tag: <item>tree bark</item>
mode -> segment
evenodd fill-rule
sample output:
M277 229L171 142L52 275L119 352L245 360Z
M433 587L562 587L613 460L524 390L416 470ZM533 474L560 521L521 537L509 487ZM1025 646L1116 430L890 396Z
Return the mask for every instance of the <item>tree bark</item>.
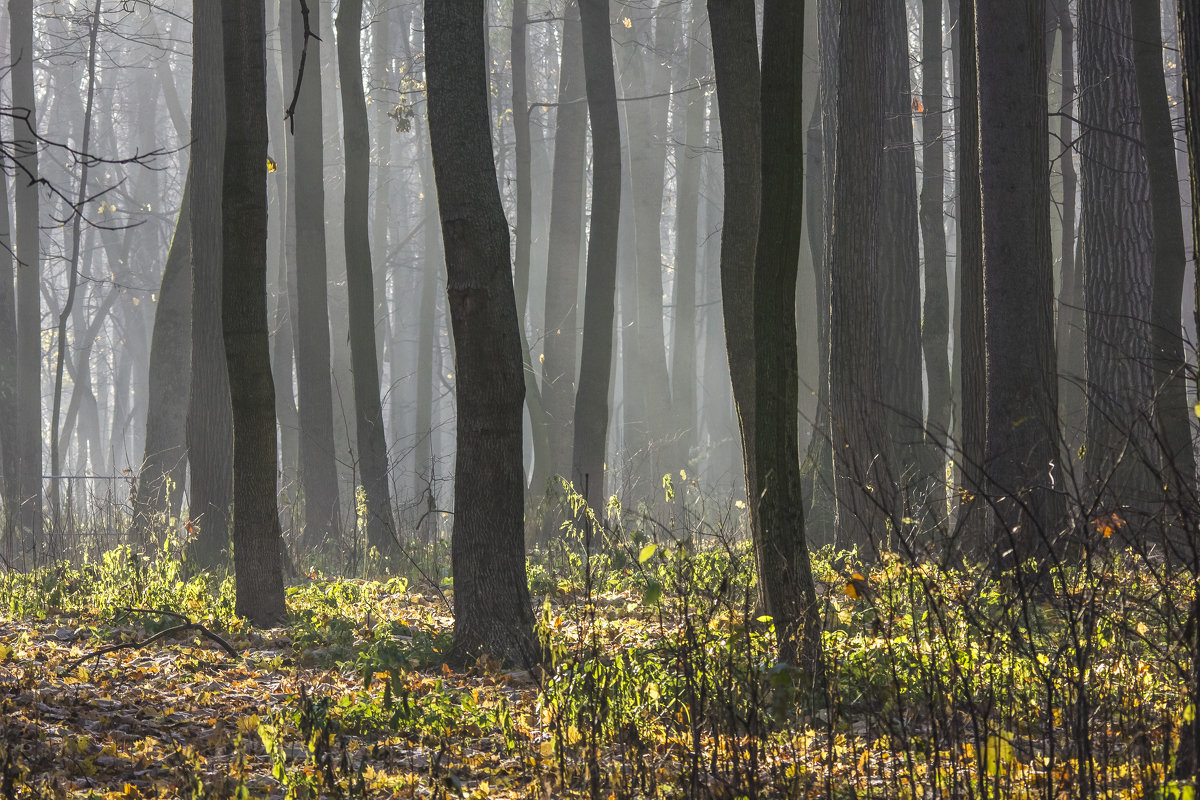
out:
M320 41L309 37L307 59L294 121L295 193L297 296L298 305L296 361L300 439L301 486L304 499L304 543L315 548L339 533L338 475L335 455L330 350L330 325L327 286L325 195ZM297 61L305 43L299 4L294 4L292 14L293 51ZM320 36L319 9L314 5L309 21L313 35Z
M266 289L267 196L266 192L267 142L264 9L263 0L221 0L224 61L225 135L222 205L222 330L230 381L234 442L234 515L233 530L236 612L261 627L279 624L286 614L281 557L282 543L277 508L277 443L274 388L270 360Z
M222 340L222 227L221 216L225 123L221 8L218 3L197 4L193 22L192 157L190 169L192 177L192 372L187 429L190 487L189 508L193 526L198 529L192 548L192 561L202 567L217 566L229 541L233 489L232 474L233 440L229 379Z
M1016 567L1032 556L1044 556L1053 550L1063 507L1054 484L1065 479L1058 466L1057 368L1054 349L1052 257L1049 224L1050 200L1047 117L1042 103L1029 101L1044 92L1046 73L1044 38L1045 0L1022 3L981 3L976 10L979 116L979 154L981 191L986 372L986 431L984 471L993 510L993 563L1002 568Z
M1163 478L1180 501L1191 496L1197 472L1190 424L1193 414L1187 395L1183 331L1180 319L1186 260L1183 219L1179 195L1175 140L1168 102L1163 63L1162 18L1158 0L1136 0L1130 5L1134 65L1143 136L1143 147L1149 183L1153 240L1153 273L1150 327L1155 393L1155 422L1162 455Z
M353 376L358 460L365 500L367 544L387 559L398 554L395 524L392 512L388 476L388 457L380 395L379 366L376 357L374 284L368 222L370 183L370 145L361 56L362 0L343 0L337 15L338 59L342 90L343 128L345 139L346 175L344 219L350 342Z
M429 1L424 9L430 137L446 259L448 295L456 348L457 447L452 555L455 595L454 658L461 662L485 655L530 667L540 660L525 572L523 524L522 421L524 391L517 312L511 270L508 230L497 186L489 130L487 80L485 65L484 3Z
M592 211L587 254L583 331L579 381L576 392L573 432L573 482L585 490L586 501L599 512L605 507L605 450L609 420L609 384L611 368L619 218L621 199L621 152L608 0L581 0L580 9L586 90L592 135L593 167Z

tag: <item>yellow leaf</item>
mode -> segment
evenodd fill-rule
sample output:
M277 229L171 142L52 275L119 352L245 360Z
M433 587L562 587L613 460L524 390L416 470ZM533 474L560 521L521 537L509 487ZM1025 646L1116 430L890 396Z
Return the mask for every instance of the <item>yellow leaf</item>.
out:
M238 731L244 734L249 734L255 732L258 728L260 720L257 715L244 716L238 720Z
M627 29L630 29L632 26L632 20L628 17L623 17L621 21L623 26Z
M273 173L277 171L277 163L272 157L268 156L267 159L267 173Z
M6 646L0 643L0 663L3 663L13 652L12 648Z
M554 753L553 742L549 740L546 740L541 743L539 747L539 751L542 756L548 758L552 757Z

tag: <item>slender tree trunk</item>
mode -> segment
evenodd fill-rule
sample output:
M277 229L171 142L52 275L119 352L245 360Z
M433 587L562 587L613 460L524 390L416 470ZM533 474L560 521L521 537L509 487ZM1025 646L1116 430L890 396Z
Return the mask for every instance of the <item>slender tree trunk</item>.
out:
M150 358L145 452L137 480L133 513L134 537L144 541L150 526L179 517L187 460L186 436L188 399L191 377L191 355L190 348L192 309L191 278L191 180L190 175L186 179L175 232L171 242L156 304Z
M1136 0L1130 6L1134 64L1143 136L1143 148L1149 182L1153 240L1153 273L1150 330L1156 399L1155 421L1162 452L1164 479L1170 483L1174 497L1181 499L1191 496L1197 473L1190 419L1194 417L1187 397L1183 332L1180 319L1186 258L1182 212L1180 204L1174 132L1168 104L1163 63L1162 21L1159 0Z
M944 187L945 175L943 137L944 132L942 18L942 0L922 0L922 130L923 176L920 199L920 218L925 260L924 269L925 292L921 328L921 335L928 388L928 409L926 432L937 452L944 452L950 442L951 382L948 346L950 322ZM942 477L939 472L931 477L940 482Z
M884 429L878 330L866 321L880 319L880 300L875 290L879 268L876 257L880 240L881 182L883 174L883 147L881 78L884 74L884 23L878 12L865 4L849 3L844 6L839 30L836 144L831 252L830 405L835 478L837 540L839 548L857 547L862 557L871 557L884 542L885 523L892 511L890 460Z
M233 440L229 379L222 340L222 230L221 215L225 122L221 9L218 3L196 4L193 25L193 48L194 56L192 102L193 138L190 170L192 178L192 373L187 430L190 483L189 509L193 525L199 528L193 546L193 561L203 567L218 565L229 542L233 489L232 474Z
M593 168L591 220L588 240L582 349L574 416L573 480L576 486L586 489L586 499L593 509L604 509L605 448L609 421L609 383L611 368L619 216L621 199L621 168L620 135L614 73L608 0L580 0L580 9L586 89L592 136Z
M455 588L454 658L462 662L484 654L529 666L540 660L525 572L523 525L522 434L523 379L516 303L511 271L508 230L499 195L489 133L483 2L427 3L425 16L430 138L446 254L448 296L456 344L457 446L452 562Z
M298 313L296 359L300 437L301 486L304 498L304 541L308 547L317 547L339 532L340 513L333 427L334 412L330 355L330 329L327 287L325 189L322 135L321 44L315 37L307 41L307 59L294 121L294 153L295 192L292 196L295 205L297 288ZM296 62L304 47L304 27L298 2L292 8L292 41ZM313 34L321 36L316 3L308 20Z
M982 4L976 9L979 115L979 146L982 222L987 408L984 470L994 515L992 534L995 565L1016 567L1032 556L1044 556L1053 550L1062 510L1055 483L1064 479L1058 468L1057 368L1054 353L1052 256L1049 225L1050 201L1047 117L1041 104L1028 102L1045 87L1044 0L1016 4Z
M824 671L821 638L822 625L805 538L798 440L798 376L795 300L802 231L796 221L802 218L804 190L803 154L806 126L801 100L803 74L804 6L791 0L767 0L763 10L763 63L761 83L762 189L754 281L755 373L755 464L759 493L750 500L754 511L758 575L766 610L773 619L781 659L801 668L813 692L823 691Z
M266 305L266 277L267 203L266 186L267 142L264 9L262 0L222 0L226 127L222 206L223 275L222 318L224 347L229 369L234 435L234 485L235 507L233 533L237 612L261 627L280 623L286 614L281 557L282 542L277 510L277 447L274 390L271 371Z
M343 0L338 12L338 61L341 78L346 163L345 236L350 343L353 374L358 460L366 502L366 531L368 544L388 559L397 553L397 542L388 481L388 458L380 396L379 367L376 360L374 283L368 223L369 197L370 146L361 54L362 0Z
M16 313L18 406L17 419L18 454L20 466L18 471L22 549L33 557L42 540L41 351L40 245L39 241L40 221L38 148L35 138L37 131L37 113L34 78L33 15L32 0L9 0L11 85L13 110L13 144L15 152L14 231L16 266Z
M437 273L444 263L444 256L441 249L437 194L433 178L433 168L426 150L422 146L421 171L424 199L424 241L417 343L416 399L414 493L417 498L424 498L430 509L434 504L435 451L433 447L434 352L440 345L436 333ZM436 530L436 519L425 515L420 532L425 543L431 541Z
M746 493L752 507L759 495L755 443L755 352L754 295L755 255L758 244L762 196L761 75L759 68L752 0L709 0L708 7L717 86L738 87L736 91L718 92L717 99L720 122L724 181L724 203L720 258L721 290L726 348L736 413L740 429Z
M1083 389L1085 380L1083 271L1082 262L1075 258L1077 246L1077 196L1078 181L1075 163L1076 148L1071 146L1073 139L1076 94L1075 73L1075 28L1070 10L1064 6L1059 12L1062 114L1058 119L1059 163L1062 174L1062 225L1060 249L1062 262L1056 340L1059 371L1060 418L1064 428L1064 439L1068 452L1075 453L1083 443L1086 398Z
M548 426L550 475L570 476L572 452L578 322L578 290L580 278L580 248L583 235L586 139L588 116L578 3L570 2L564 8L564 25L557 101L545 302L545 328L542 356L542 395ZM546 513L547 527L557 527L557 514ZM533 485L533 493L545 492L546 487Z
M66 347L66 330L77 289L80 252L82 213L83 206L88 198L88 187L87 182L90 164L85 158L81 164L76 201L77 211L72 217L72 247L67 276L67 294L59 316L57 328L55 378L53 395L50 444L51 454L50 505L57 529L59 510L59 485L57 477L60 473L59 440L58 436L61 407L64 364ZM95 93L96 71L96 47L100 22L100 0L96 0L91 17L89 33L86 98L82 126L80 153L90 153L91 124Z
M0 467L3 471L2 483L3 521L0 527L0 553L8 565L12 565L16 555L18 544L16 540L20 501L19 460L20 441L17 414L20 402L18 388L16 359L0 357ZM14 245L9 213L8 172L0 169L0 352L11 353L16 352L16 322ZM4 147L3 132L0 130L0 148Z

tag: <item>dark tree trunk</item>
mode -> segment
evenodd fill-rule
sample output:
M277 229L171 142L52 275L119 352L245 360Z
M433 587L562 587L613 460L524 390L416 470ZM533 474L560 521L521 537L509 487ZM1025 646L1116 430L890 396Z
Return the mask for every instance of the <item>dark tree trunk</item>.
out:
M221 0L225 72L225 150L222 204L223 279L222 316L224 348L228 362L234 433L234 513L233 534L237 613L264 627L280 623L286 614L281 557L282 542L277 510L277 444L274 389L270 361L266 289L267 196L266 192L267 136L265 68L264 0Z
M34 79L33 16L32 0L9 0L11 84L13 110L13 145L17 155L14 194L14 235L16 266L16 316L18 409L16 419L19 495L19 515L21 549L32 554L42 540L41 358L40 231L39 173L38 148L34 137L38 129Z
M1042 104L1028 100L1040 96L1046 81L1044 36L1045 2L1033 0L1025 3L981 4L976 9L979 115L979 153L982 214L987 411L984 470L989 488L989 503L994 510L992 533L994 563L1005 568L1019 565L1029 557L1050 553L1062 510L1054 485L1065 478L1058 468L1057 370L1054 350L1052 257L1049 224L1050 200L1047 117Z
M883 127L884 23L878 11L865 4L849 3L844 6L839 31L835 174L832 200L830 374L831 438L833 443L838 547L857 547L861 556L870 558L883 541L891 508L892 478L885 429L877 328L868 321L880 319L880 300L875 289L880 268L875 259L880 238L881 184L883 173Z
M582 347L574 416L573 482L586 492L587 502L598 511L604 509L605 451L609 420L609 385L611 369L619 218L621 199L621 168L620 135L613 61L608 0L581 0L580 9L586 89L592 134L593 168L592 208L587 256Z
M958 193L960 198L958 279L959 307L958 352L961 410L957 445L961 490L955 538L965 548L983 548L983 504L979 496L984 487L983 467L986 432L986 367L984 341L982 218L978 152L979 148L978 83L975 32L975 0L962 0L958 24L960 52L958 82L960 95L957 151Z
M734 402L740 428L746 495L752 504L759 494L755 468L755 392L754 293L755 255L758 244L762 195L761 74L759 69L753 0L709 0L708 4L715 74L718 86L737 87L736 91L718 92L717 99L720 124L724 182L724 201L720 257L721 293L725 338Z
M1122 0L1083 0L1079 7L1080 83L1088 89L1081 96L1082 137L1081 142L1087 343L1086 347L1088 410L1085 463L1091 480L1104 488L1102 502L1128 504L1148 508L1156 494L1153 468L1160 459L1149 418L1153 386L1149 327L1153 273L1149 180L1141 145L1142 129L1134 71L1130 6Z
M1085 414L1084 310L1082 262L1076 259L1077 239L1077 196L1078 182L1075 161L1077 154L1073 145L1076 92L1075 73L1075 29L1071 13L1065 4L1059 10L1061 93L1062 114L1058 119L1059 164L1062 176L1062 199L1060 252L1062 261L1056 339L1059 374L1060 419L1067 451L1074 453L1082 445Z
M948 447L951 409L951 383L948 344L950 322L944 189L945 174L943 136L943 93L942 0L922 0L922 128L923 178L920 197L920 218L924 251L924 297L921 336L928 389L927 437L940 453ZM940 481L942 476L938 473L930 477Z
M191 276L191 181L190 172L184 187L176 228L169 250L156 304L150 356L145 452L137 480L133 515L134 535L144 540L153 525L165 525L180 513L187 460L186 436L188 399L191 383L191 353L190 349L192 309Z
M457 445L452 562L455 592L454 657L463 662L484 654L529 666L540 660L525 572L523 525L522 418L524 388L517 314L509 251L509 236L496 181L489 129L483 2L426 3L425 30L430 137L447 264L447 290L456 345Z
M578 288L580 277L580 247L583 234L586 135L588 116L578 3L566 4L556 115L554 155L545 301L545 324L542 371L542 397L548 426L550 475L570 476L572 453L577 341L578 337ZM547 487L534 485L531 490L540 495ZM554 526L557 515L547 513L549 525Z
M754 276L755 380L755 459L758 493L751 497L759 580L767 614L773 617L780 659L802 669L811 689L820 691L824 684L821 632L822 626L805 538L798 438L798 373L795 301L804 194L803 149L807 129L801 102L803 74L804 6L791 0L767 0L764 9L761 97L761 206Z
M295 206L297 290L298 305L296 362L300 435L301 486L304 499L304 542L314 548L338 533L339 510L338 481L333 430L333 403L330 355L330 324L327 289L325 191L322 133L321 43L312 37L307 41L308 53L294 121L294 164L289 164L295 175L295 190L292 196ZM291 24L294 60L298 63L304 44L304 28L298 2L293 7ZM309 22L313 34L320 36L318 7L314 4Z
M1183 223L1176 166L1176 147L1165 82L1159 0L1134 0L1130 7L1135 72L1141 116L1144 152L1149 182L1153 240L1153 273L1150 330L1156 399L1155 422L1162 453L1163 478L1171 487L1173 496L1181 500L1192 495L1196 472L1190 419L1194 416L1187 397L1186 368L1181 312L1186 259Z
M190 168L192 180L192 374L187 429L190 482L189 506L191 518L198 531L192 550L193 561L203 568L218 565L229 542L231 506L233 502L232 460L233 438L229 380L222 339L222 229L221 214L225 125L221 11L219 3L196 4L193 24L192 157Z
M375 336L375 303L368 221L370 182L370 147L361 55L362 0L343 0L338 12L338 59L342 90L343 128L345 137L346 177L344 218L350 343L353 377L358 461L365 498L367 544L388 559L397 554L397 541L389 491L387 446L385 440Z

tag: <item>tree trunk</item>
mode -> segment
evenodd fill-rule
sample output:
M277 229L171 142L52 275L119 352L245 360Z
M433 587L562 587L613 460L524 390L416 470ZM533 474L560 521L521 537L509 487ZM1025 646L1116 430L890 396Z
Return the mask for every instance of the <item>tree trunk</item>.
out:
M1060 250L1062 260L1056 338L1059 373L1060 418L1067 452L1074 453L1082 446L1086 401L1083 389L1085 379L1083 271L1082 261L1075 258L1079 241L1077 237L1077 200L1078 179L1075 164L1076 148L1072 146L1076 95L1075 72L1075 27L1069 8L1063 7L1059 12L1062 113L1058 120L1059 162L1062 175L1062 223Z
M164 525L180 514L187 461L186 435L188 398L191 378L190 346L192 309L191 280L191 170L185 182L175 233L171 242L156 304L150 358L145 452L137 480L133 516L134 536L143 542L153 525Z
M569 2L564 9L565 15L556 118L546 285L542 373L542 398L548 425L550 475L571 476L578 320L578 289L580 277L580 248L583 235L587 114L584 71L578 3ZM557 527L558 516L547 510L548 527ZM547 487L533 485L531 490L539 496Z
M861 557L868 558L884 545L885 523L892 511L892 476L884 423L878 331L869 321L880 319L880 301L875 290L879 269L876 259L879 241L883 163L883 124L881 85L884 68L884 23L878 12L865 4L849 3L844 6L839 31L836 143L831 254L830 404L835 480L837 543L839 548L857 547Z
M363 90L361 48L362 0L343 0L338 12L338 62L341 78L346 164L345 213L345 239L350 342L353 377L358 460L366 504L366 532L368 545L389 559L398 552L388 479L388 458L380 394L379 366L376 360L374 283L368 223L370 183L370 147L365 94Z
M40 233L39 172L37 135L37 114L34 79L33 15L32 0L9 0L11 85L13 110L13 146L17 156L15 160L14 217L13 221L16 265L16 313L18 409L17 413L18 473L20 506L21 550L33 557L42 540L41 350Z
M523 525L522 422L524 385L514 287L512 281L508 231L497 186L489 132L483 1L472 3L427 2L425 12L430 138L446 256L448 294L456 346L457 444L452 562L455 588L454 658L461 662L484 654L530 667L540 660L525 572Z
M979 115L979 153L981 190L986 371L986 429L984 469L994 521L992 529L993 563L1002 568L1016 567L1030 557L1052 553L1062 509L1055 483L1065 479L1058 466L1057 370L1054 347L1052 257L1049 224L1050 201L1047 116L1041 104L1028 102L1045 87L1044 0L1017 4L980 4L976 9Z
M334 445L326 250L325 184L323 165L321 69L320 42L315 38L307 39L308 52L294 122L295 181L296 255L298 308L296 362L300 432L301 485L304 499L304 541L308 547L317 547L339 533L338 477ZM305 46L303 22L298 2L292 10L292 43L296 61ZM313 35L320 36L318 7L314 4L309 21Z
M717 86L738 87L737 91L718 92L717 99L720 123L724 181L724 203L720 251L721 294L726 347L735 408L740 428L746 495L752 506L758 496L755 441L755 349L754 298L755 255L758 244L762 196L761 75L759 68L752 0L709 0L708 7Z
M2 484L3 522L0 526L0 553L7 565L12 566L18 549L17 528L20 504L20 442L17 415L20 405L15 358L0 358L0 467L3 471ZM0 227L0 352L14 353L17 347L14 257L14 245L10 223L8 197L8 172L0 169ZM0 131L0 148L4 147L3 133Z
M263 0L221 0L225 80L225 150L222 204L222 317L224 348L229 370L234 436L234 512L233 539L237 613L261 627L279 624L286 614L281 557L282 542L277 510L277 444L274 389L270 361L266 290L267 197L266 193L267 141L264 10Z
M1153 249L1148 174L1141 147L1142 127L1139 115L1131 112L1139 107L1133 64L1132 30L1129 5L1121 0L1082 0L1079 11L1080 84L1089 88L1081 95L1084 253L1087 326L1086 344L1088 412L1085 462L1091 481L1105 488L1102 501L1148 508L1156 494L1153 468L1160 459L1149 420L1153 383L1149 327L1153 276Z
M780 659L802 669L811 691L823 693L824 673L821 639L822 626L805 538L798 438L798 375L795 296L801 240L804 188L804 142L807 130L801 100L803 74L804 6L791 0L766 0L764 11L761 93L761 205L754 278L755 378L755 459L758 493L751 497L759 580L767 614L773 617Z
M187 429L190 487L189 508L193 525L199 528L192 550L193 561L203 568L218 565L229 541L233 488L232 475L233 439L229 380L222 339L222 230L221 215L225 122L221 9L218 3L196 4L193 25L193 48L194 56L192 102L193 138L190 169L192 178L192 374Z
M588 242L582 347L574 416L573 482L586 490L586 500L598 512L604 508L605 449L609 420L609 384L611 368L619 218L621 199L621 147L612 50L608 0L581 0L580 9L586 90L591 125L593 161L592 212Z
M1153 240L1153 273L1150 330L1156 399L1155 422L1162 455L1163 477L1178 500L1190 497L1197 473L1191 429L1192 410L1187 397L1183 332L1180 319L1186 259L1183 221L1180 203L1174 132L1168 104L1163 63L1162 19L1158 0L1135 0L1130 7L1135 75L1140 106L1144 152L1149 183Z

